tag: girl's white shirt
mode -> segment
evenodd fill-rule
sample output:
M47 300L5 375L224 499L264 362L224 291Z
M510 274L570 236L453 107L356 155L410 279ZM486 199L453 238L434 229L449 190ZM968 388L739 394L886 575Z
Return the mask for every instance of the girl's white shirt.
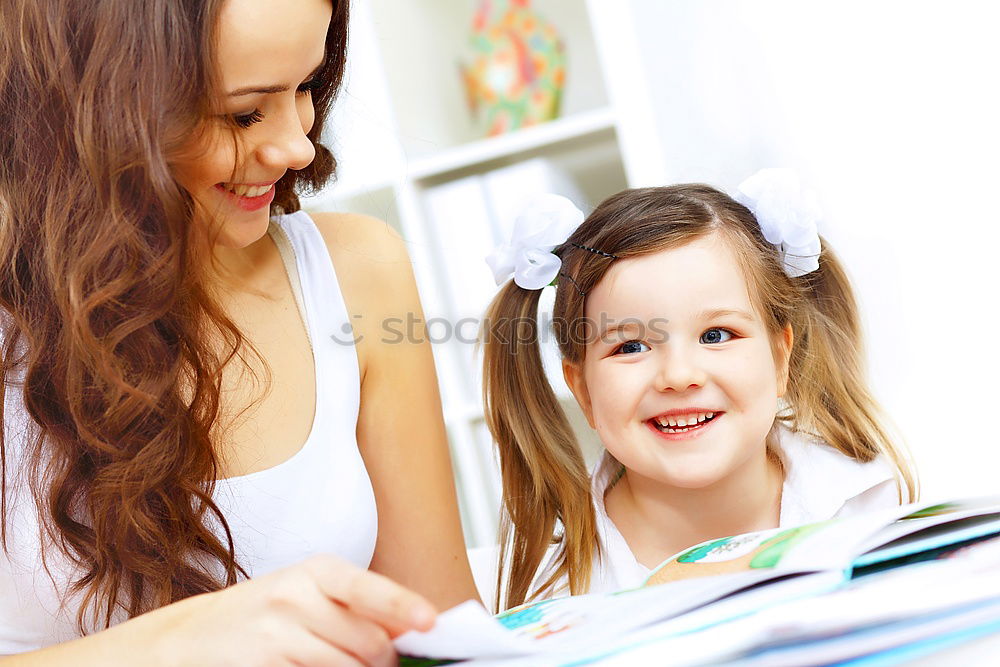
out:
M784 472L779 521L779 528L863 513L875 509L897 506L900 502L895 468L884 456L863 464L822 442L779 425L777 432L777 452L781 458ZM594 468L591 488L596 517L596 525L602 556L595 556L589 593L613 592L640 586L652 571L637 561L624 538L607 513L604 500L605 493L620 475L622 465L606 452ZM489 604L495 597L497 555L495 546L487 550L474 550L470 557L483 600ZM556 565L556 546L551 546L535 578L533 588L545 580ZM564 577L556 586L550 597L568 594L568 584Z

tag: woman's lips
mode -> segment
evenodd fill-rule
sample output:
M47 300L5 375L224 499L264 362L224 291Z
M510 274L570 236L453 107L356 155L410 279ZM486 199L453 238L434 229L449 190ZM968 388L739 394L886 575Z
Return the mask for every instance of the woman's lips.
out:
M695 439L713 427L725 413L718 412L713 419L699 424L693 427L689 427L686 431L676 433L672 433L661 430L654 424L652 419L646 421L646 426L655 434L660 437L670 441L679 441Z
M261 195L254 197L244 197L236 194L225 188L220 183L213 186L220 192L229 198L231 202L243 210L250 211L254 211L271 204L275 195L275 187L273 184L268 191Z

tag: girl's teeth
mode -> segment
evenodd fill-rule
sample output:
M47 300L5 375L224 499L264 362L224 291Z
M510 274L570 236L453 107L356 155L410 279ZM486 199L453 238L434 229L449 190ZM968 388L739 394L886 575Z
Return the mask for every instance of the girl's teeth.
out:
M658 417L655 421L662 427L666 429L685 431L714 417L716 413L710 412L708 413L699 413L682 418L664 417Z

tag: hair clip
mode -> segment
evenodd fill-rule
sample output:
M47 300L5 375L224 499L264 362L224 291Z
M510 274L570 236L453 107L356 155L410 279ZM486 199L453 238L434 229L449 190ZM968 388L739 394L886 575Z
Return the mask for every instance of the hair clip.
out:
M618 260L618 256L587 246L580 244L570 242L569 245L608 258Z

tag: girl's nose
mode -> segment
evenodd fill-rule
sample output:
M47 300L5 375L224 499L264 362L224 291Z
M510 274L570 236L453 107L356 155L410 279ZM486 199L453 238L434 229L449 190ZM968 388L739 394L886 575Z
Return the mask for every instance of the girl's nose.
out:
M659 364L655 380L657 391L663 391L672 390L681 392L704 385L706 374L695 358L687 354L673 351L664 355Z
M284 122L274 124L274 132L264 140L257 150L259 160L267 166L283 169L301 170L312 162L315 156L315 149L312 143L306 135L308 127L297 114L290 114Z

